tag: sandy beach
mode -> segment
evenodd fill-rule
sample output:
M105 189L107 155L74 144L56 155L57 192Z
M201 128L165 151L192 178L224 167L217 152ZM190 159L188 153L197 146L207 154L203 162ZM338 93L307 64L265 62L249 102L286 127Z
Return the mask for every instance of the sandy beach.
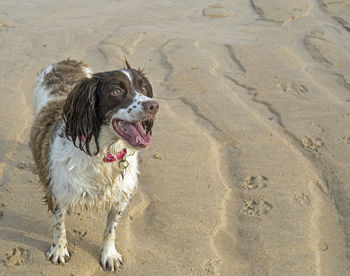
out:
M32 102L33 85L37 74L43 67L69 57L86 62L96 72L120 69L126 56L132 66L144 68L153 86L154 94L161 107L153 129L152 143L141 154L141 175L137 190L119 225L116 247L123 256L124 266L116 275L223 275L246 276L350 276L350 1L323 0L169 1L154 0L142 1L105 0L97 1L37 0L1 1L0 5L0 174L0 275L110 275L99 266L99 250L106 221L106 214L91 215L75 213L67 217L67 237L72 258L66 265L52 265L45 257L52 235L52 219L43 203L38 178L29 147L29 132L33 121Z

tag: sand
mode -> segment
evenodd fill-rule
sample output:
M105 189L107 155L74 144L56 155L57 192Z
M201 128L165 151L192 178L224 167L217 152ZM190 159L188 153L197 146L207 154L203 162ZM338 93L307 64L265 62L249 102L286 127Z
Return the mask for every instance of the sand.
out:
M68 57L86 61L96 72L122 68L124 55L134 67L144 67L153 85L155 97L160 103L160 112L155 125L151 145L142 151L141 174L138 189L119 225L117 247L124 259L124 267L117 275L236 275L240 276L291 275L350 275L350 24L350 1L312 0L282 1L278 0L222 1L81 1L66 1L21 0L17 1L1 1L0 6L0 178L0 275L107 275L99 266L99 249L105 222L105 215L71 214L67 219L68 240L72 256L68 265L53 265L44 259L51 239L52 221L43 204L28 144L30 127L33 120L31 99L34 79L41 68Z

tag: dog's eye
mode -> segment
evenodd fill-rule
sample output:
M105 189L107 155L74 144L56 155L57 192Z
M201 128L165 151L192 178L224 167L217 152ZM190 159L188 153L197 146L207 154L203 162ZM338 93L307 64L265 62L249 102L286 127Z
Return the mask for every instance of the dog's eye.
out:
M110 93L114 96L116 96L122 94L123 91L122 90L118 88L119 89L117 89L111 92L113 93Z

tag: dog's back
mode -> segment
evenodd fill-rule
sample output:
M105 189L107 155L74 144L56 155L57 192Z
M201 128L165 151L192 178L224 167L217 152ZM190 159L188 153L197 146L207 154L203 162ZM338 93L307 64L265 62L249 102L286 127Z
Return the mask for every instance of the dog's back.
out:
M64 99L71 90L80 79L88 77L91 77L91 72L87 65L81 62L78 62L74 60L67 59L56 64L50 65L42 70L38 75L35 84L33 96L33 111L35 116L38 114L42 107L44 107L49 101L59 99Z

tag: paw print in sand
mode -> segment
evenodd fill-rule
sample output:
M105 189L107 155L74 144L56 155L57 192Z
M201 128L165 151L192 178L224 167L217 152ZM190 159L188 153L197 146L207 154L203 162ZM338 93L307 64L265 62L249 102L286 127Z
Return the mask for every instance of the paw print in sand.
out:
M262 189L266 187L268 180L268 178L264 176L260 175L258 176L249 176L244 179L243 186L244 188L249 190L256 189Z
M270 210L273 206L269 203L268 202L261 199L259 200L255 200L251 198L247 198L249 199L244 199L244 204L242 210L246 215L253 216L259 216L266 215Z

